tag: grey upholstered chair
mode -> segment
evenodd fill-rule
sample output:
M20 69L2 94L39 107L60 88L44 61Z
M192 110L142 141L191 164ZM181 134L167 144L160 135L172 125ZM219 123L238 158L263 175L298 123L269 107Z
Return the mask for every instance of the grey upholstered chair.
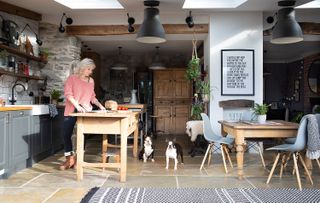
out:
M301 161L302 164L311 183L312 185L313 183L312 179L303 159L303 158L299 152L305 149L307 141L307 120L305 116L304 116L301 121L298 129L297 136L294 143L287 143L280 145L275 146L267 149L265 150L276 150L279 152L278 153L267 180L267 184L269 184L280 157L281 153L283 153L282 162L280 172L280 177L282 176L283 168L286 163L285 158L286 160L285 153L289 152L290 156L292 153L292 157L294 162L294 169L296 174L298 185L300 190L302 190L300 176L298 167L297 163L297 159ZM288 160L289 157L286 159Z
M213 132L211 124L209 118L206 114L202 113L201 112L201 116L203 120L203 126L204 136L205 138L209 143L208 147L200 167L200 170L202 170L204 163L206 160L208 155L209 155L208 160L208 165L210 164L211 156L214 145L216 143L221 145L221 151L224 167L226 173L228 173L228 169L227 169L225 156L227 156L227 157L232 168L233 168L233 166L229 154L228 150L227 145L232 145L234 142L234 138L224 137L220 135L217 135Z

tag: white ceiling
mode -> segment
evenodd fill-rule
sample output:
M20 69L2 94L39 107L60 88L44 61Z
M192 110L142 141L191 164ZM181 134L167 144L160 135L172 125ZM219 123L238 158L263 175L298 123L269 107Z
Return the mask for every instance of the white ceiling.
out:
M67 13L68 16L72 17L74 21L73 25L94 25L127 24L127 18L126 13L129 12L131 16L135 18L138 25L143 21L143 0L119 0L125 10L73 10L62 5L52 0L1 0L42 14L44 22L59 24L63 12ZM111 36L97 37L79 36L82 41L95 51L104 54L114 53L118 46L122 46L124 53L145 54L143 53L154 51L156 45L149 45L137 43L134 35L124 35L120 36ZM307 37L307 40L299 43L288 45L271 45L266 37L264 44L264 61L291 61L295 58L300 58L304 55L316 52L320 52L319 36ZM210 13L215 12L228 11L232 12L247 11L262 11L265 17L271 15L279 9L277 5L278 0L249 0L237 8L231 9L204 9L192 10L195 23L208 23ZM160 17L162 23L169 23L184 24L189 11L182 9L184 0L160 0ZM168 42L160 45L160 52L171 52L187 53L191 52L191 43L192 35L167 35ZM319 15L319 9L315 9L307 10L304 9L296 11L296 20L303 22L320 22ZM311 0L297 0L296 5L300 5ZM196 35L199 40L205 39L206 35ZM272 26L264 22L264 29Z

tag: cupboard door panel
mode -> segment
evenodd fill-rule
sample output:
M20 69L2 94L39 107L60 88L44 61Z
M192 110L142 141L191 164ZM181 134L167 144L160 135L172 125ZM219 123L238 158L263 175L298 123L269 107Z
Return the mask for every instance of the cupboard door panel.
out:
M174 121L174 125L175 133L178 134L184 134L185 132L185 125L186 123L189 119L189 105L183 105L179 106L175 106L173 109L174 109L174 115L173 113Z
M154 98L172 98L173 94L172 88L172 80L171 71L155 71L154 74Z
M171 132L172 130L171 128L172 124L171 107L169 106L157 106L156 109L156 115L158 116L156 119L156 131L163 131L163 133L167 134Z

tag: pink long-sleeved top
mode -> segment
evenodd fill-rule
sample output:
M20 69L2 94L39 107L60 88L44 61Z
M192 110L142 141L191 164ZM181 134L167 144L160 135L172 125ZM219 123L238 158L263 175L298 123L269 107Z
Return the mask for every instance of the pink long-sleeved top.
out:
M68 116L72 113L74 112L75 108L71 102L67 99L71 96L81 105L87 110L91 110L92 108L91 102L95 101L96 95L94 91L94 84L93 82L85 81L81 80L78 76L74 75L70 75L72 76L69 76L65 83L64 90L64 95L66 99L65 109L64 114L64 116Z

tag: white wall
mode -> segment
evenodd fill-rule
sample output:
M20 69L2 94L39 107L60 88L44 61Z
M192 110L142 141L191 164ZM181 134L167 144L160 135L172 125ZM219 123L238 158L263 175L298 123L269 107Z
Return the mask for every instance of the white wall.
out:
M225 12L221 13L215 13L210 16L209 31L210 56L209 60L210 68L210 84L214 87L212 92L213 94L213 98L210 102L210 110L209 114L216 133L220 133L220 125L218 121L223 119L223 109L219 107L219 101L235 99L251 99L258 103L262 103L263 97L263 16L262 12ZM221 96L221 49L254 49L254 73L255 89L254 96Z

